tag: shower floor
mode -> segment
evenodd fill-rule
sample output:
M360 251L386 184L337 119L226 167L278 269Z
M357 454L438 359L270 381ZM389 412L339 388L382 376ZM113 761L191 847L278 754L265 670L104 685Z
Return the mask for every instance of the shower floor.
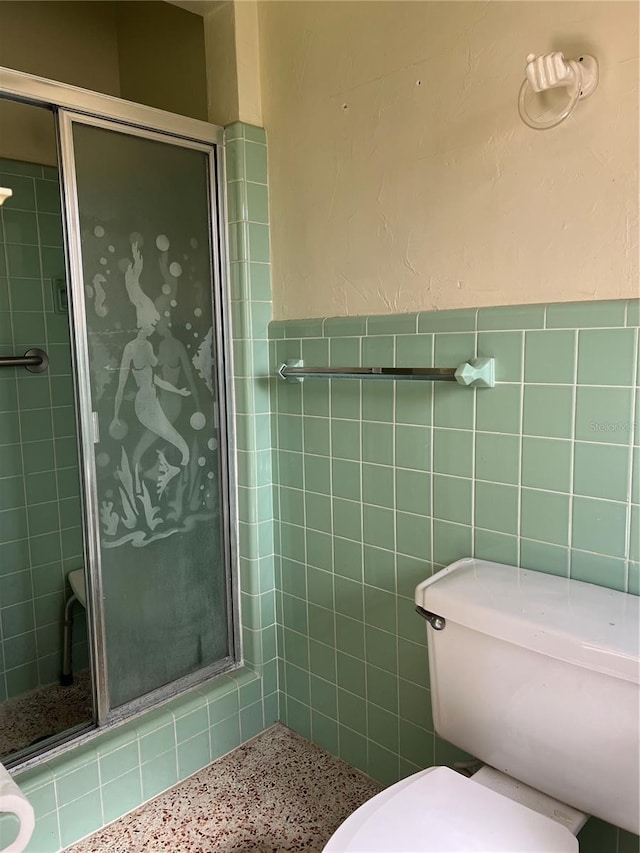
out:
M49 685L19 697L0 703L0 757L19 751L34 743L84 722L90 721L93 717L92 690L89 669L74 674L74 683L70 686Z
M92 836L68 848L66 853L138 853L142 851L178 851L182 853L225 853L229 851L260 851L266 853L281 851L320 851L341 822L360 805L382 789L378 783L281 725L278 725Z

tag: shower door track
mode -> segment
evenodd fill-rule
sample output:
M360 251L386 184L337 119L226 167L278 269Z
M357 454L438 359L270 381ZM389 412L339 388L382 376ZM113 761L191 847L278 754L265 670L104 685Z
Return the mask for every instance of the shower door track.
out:
M226 215L225 192L224 129L200 120L175 114L6 68L0 66L0 98L52 109L56 116L63 201L64 246L71 291L73 369L76 375L76 406L79 417L79 449L86 568L91 592L87 600L88 622L91 650L96 728L100 730L125 718L181 693L240 662L239 598L237 572L238 543L237 538L235 447L232 414L234 410L225 229ZM229 656L113 709L108 704L107 657L101 574L95 461L93 450L95 435L89 377L89 355L85 328L83 276L79 248L79 237L70 226L73 211L77 212L77 199L74 178L63 166L73 154L71 125L74 121L126 132L135 135L193 149L206 149L209 157L209 224L211 233L214 318L218 330L216 356L220 408L221 508L227 594ZM60 742L60 750L69 748L69 739ZM74 736L72 743L86 734L86 729Z

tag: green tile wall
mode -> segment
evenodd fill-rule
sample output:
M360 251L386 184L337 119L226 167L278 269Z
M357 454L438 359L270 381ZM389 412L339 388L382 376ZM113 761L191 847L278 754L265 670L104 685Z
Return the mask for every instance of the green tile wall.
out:
M4 355L20 354L35 346L45 349L51 358L48 372L37 376L22 369L4 368L0 374L0 700L58 681L61 665L62 620L67 572L82 565L82 548L75 419L68 322L66 315L53 312L53 280L65 277L57 170L48 167L0 159L0 185L14 189L14 194L0 210L0 352ZM81 668L88 666L85 611L79 606L74 631L74 667Z
M32 853L53 853L126 813L251 738L279 719L276 630L268 347L267 327L270 319L266 139L263 129L236 123L226 130L231 310L236 407L241 613L243 666L113 730L94 736L86 743L16 777L36 809L36 829L28 850Z
M414 586L446 564L470 555L561 575L639 594L640 432L632 426L638 419L638 302L534 305L376 317L314 319L270 324L272 370L288 359L304 358L306 365L383 365L453 366L476 355L495 356L498 382L494 389L472 390L449 384L339 380L273 381L273 420L279 651L283 722L386 784L431 764L454 761L459 752L433 734L424 622L413 611ZM609 838L606 850L628 850L638 839L592 820L583 833L581 850L603 850L598 839Z

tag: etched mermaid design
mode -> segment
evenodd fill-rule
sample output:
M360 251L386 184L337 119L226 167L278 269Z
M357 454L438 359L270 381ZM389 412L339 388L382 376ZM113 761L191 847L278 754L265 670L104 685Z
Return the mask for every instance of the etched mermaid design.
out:
M125 271L125 285L130 299L136 309L136 322L139 330L136 338L125 346L120 367L118 386L115 399L114 418L110 426L110 434L115 438L121 438L126 429L119 416L125 387L130 373L132 374L138 389L134 401L134 411L139 421L146 429L133 451L132 460L134 468L139 465L145 452L161 437L174 446L181 454L180 465L188 465L190 455L187 443L175 428L163 409L157 397L156 386L166 392L184 397L192 393L185 388L179 388L153 372L159 363L149 339L160 319L160 315L151 299L142 290L139 280L143 267L143 259L136 243L132 245L133 261ZM179 472L174 466L172 476Z
M109 433L111 439L122 443L120 464L114 474L122 507L122 513L115 512L113 499L101 501L101 518L104 531L110 539L102 543L110 547L129 541L138 546L192 527L195 522L205 517L197 512L200 507L211 507L211 488L206 489L202 479L205 457L198 453L198 442L192 437L190 447L179 428L180 421L186 429L200 430L206 425L206 417L199 409L199 393L185 345L172 334L169 307L176 305L177 278L169 273L166 251L160 254L159 267L164 283L161 296L154 301L144 291L140 282L144 264L138 241L131 242L131 258L124 271L124 281L128 299L135 308L137 335L124 346L118 372L118 381ZM132 394L126 391L132 377L134 388L132 412L143 429L129 455L124 443L129 433L130 413L121 414L124 404ZM188 423L181 419L185 398L189 398L194 410ZM161 338L156 351L150 339L155 333ZM129 532L117 536L121 523ZM151 494L154 488L159 505L155 506ZM169 497L168 486L175 480L176 485ZM185 508L196 514L183 518Z

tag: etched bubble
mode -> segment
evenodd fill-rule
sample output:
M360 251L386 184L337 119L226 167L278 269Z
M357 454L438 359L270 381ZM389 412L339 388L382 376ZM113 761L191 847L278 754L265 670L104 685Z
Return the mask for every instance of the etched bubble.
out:
M144 238L140 232L132 232L129 237L131 245L136 244L140 250L144 244Z
M168 250L170 247L170 242L167 236L163 234L157 236L156 241L156 245L158 249L163 252Z
M202 309L200 308L195 308L194 311L194 316L198 317L202 316Z
M190 246L195 249L198 248L198 241L196 238L192 237L190 240Z
M204 427L206 423L206 419L205 415L201 412L195 412L190 419L190 423L191 427L195 430L200 430Z
M170 313L167 309L167 311L164 311L164 316L168 318L170 317Z
M115 253L115 246L113 245L109 245L108 247L108 251L111 253Z
M172 262L169 266L169 271L173 277L179 277L182 273L182 266L177 262Z
M105 229L101 226L97 225L94 229L94 235L99 238L103 237L105 233Z
M192 326L190 323L186 323L185 326L185 327L187 330L191 330Z
M211 471L209 471L207 475L207 476L209 480L213 480L214 476L214 473Z
M213 450L217 449L218 444L216 439L212 437L208 440L207 445L210 450Z
M106 467L110 462L110 457L108 453L104 452L99 452L96 456L96 464L100 467Z
M177 307L177 301L174 299L173 298L170 302L171 307Z
M107 264L107 260L105 257L101 257L99 263L104 266Z
M166 284L164 284L161 289L163 294L168 295L171 293L171 289L170 285Z
M202 456L198 458L198 465L203 468L206 463L206 458Z

